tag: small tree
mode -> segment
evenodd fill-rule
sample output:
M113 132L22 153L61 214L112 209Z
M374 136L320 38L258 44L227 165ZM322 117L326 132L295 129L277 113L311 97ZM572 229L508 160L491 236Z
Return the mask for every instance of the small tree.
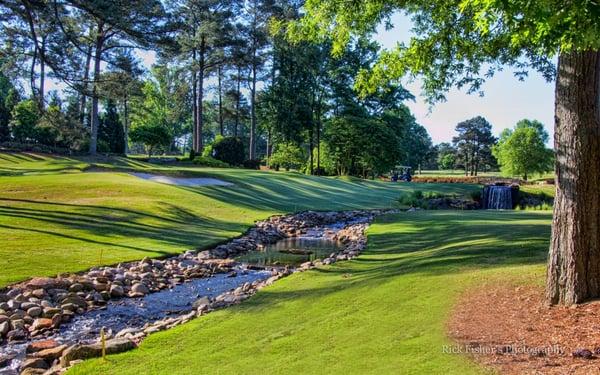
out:
M276 151L272 155L270 161L272 166L277 166L282 167L289 171L291 169L298 169L306 163L306 158L303 151L296 145L291 143L285 144L286 143L277 145Z
M537 173L543 173L551 171L553 166L553 151L546 148L545 143L548 141L549 137L542 124L538 121L522 120L518 122L513 130L506 129L502 132L498 143L493 149L493 154L498 160L500 164L502 172L507 175L521 175L525 181L530 174Z
M21 102L20 102L14 107L9 125L13 136L17 142L36 142L36 125L40 118L37 103L33 100L26 100Z
M121 154L125 153L125 140L124 127L121 121L115 104L113 100L108 100L106 106L105 112L100 119L100 125L98 135L99 145L105 144L107 147L107 151L114 153Z
M141 125L133 129L130 133L130 139L134 142L142 143L146 148L150 158L155 150L167 148L170 144L171 140L171 135L166 127L159 125Z
M244 162L246 151L243 142L237 137L223 137L218 139L213 143L212 148L212 155L215 159L220 160L227 163L233 166L240 165Z

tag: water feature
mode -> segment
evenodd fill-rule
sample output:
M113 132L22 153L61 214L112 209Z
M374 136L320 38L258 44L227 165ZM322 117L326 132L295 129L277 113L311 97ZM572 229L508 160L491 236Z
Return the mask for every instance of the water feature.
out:
M274 217L259 223L244 236L210 250L192 251L162 260L148 259L111 266L97 267L83 273L54 278L37 278L1 291L4 320L11 314L21 314L21 329L10 324L11 331L0 334L0 375L17 374L22 361L32 356L25 353L30 344L50 339L71 349L73 344L88 344L97 342L100 331L103 327L110 337L115 336L138 342L149 333L181 324L206 311L238 303L254 294L259 289L295 271L303 271L319 265L353 258L361 252L367 242L363 232L372 218L381 211L309 212ZM192 303L203 297L210 297L210 302L197 309ZM39 329L34 327L37 322L47 323L51 319L53 327ZM44 364L49 367L56 362L49 357ZM266 265L284 265L293 267L270 267ZM25 308L23 301L36 306ZM24 341L15 341L15 337L24 337ZM318 258L323 262L306 262ZM43 307L43 319L38 311ZM54 324L56 317L63 320ZM79 307L74 315L73 307Z
M513 189L511 186L495 185L484 186L483 201L483 208L490 209L513 209Z
M235 278L228 274L219 274L206 278L192 279L175 287L137 298L127 298L109 301L104 308L93 310L81 315L76 316L71 322L63 324L59 331L43 339L55 339L59 344L90 343L95 342L98 338L102 327L108 332L116 333L126 328L141 328L147 323L155 322L169 316L177 316L191 311L193 302L202 297L214 297L245 284L267 279L272 274L267 271L248 270L238 267ZM29 342L7 346L0 346L0 355L15 356L8 367L0 369L0 375L16 374L20 364L25 357L26 348Z
M272 265L286 265L295 266L305 262L323 258L328 256L332 253L339 251L343 246L340 242L324 238L286 238L273 244L267 245L260 250L247 253L239 258L240 261L263 266Z

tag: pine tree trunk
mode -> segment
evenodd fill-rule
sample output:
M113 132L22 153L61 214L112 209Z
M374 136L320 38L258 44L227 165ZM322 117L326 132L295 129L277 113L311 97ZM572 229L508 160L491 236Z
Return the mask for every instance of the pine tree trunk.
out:
M222 94L222 68L220 65L218 68L218 98L219 120L219 131L221 136L224 136L224 126L223 115Z
M193 116L192 135L192 150L196 151L197 147L196 141L197 123L197 73L195 69L196 59L196 50L194 49L192 53L192 59L194 67L192 69L192 94L193 98L192 103Z
M94 79L92 93L91 125L90 145L90 149L89 151L91 155L96 155L97 151L97 144L99 124L99 109L98 86L100 80L101 56L104 43L104 37L103 24L99 22L98 29L98 33L96 39L94 62Z
M234 136L236 137L238 136L238 132L240 116L240 112L241 90L241 66L238 65L237 70L237 82L236 103L236 114L235 121Z
M251 100L251 122L249 144L249 159L253 161L256 157L256 127L257 123L256 114L256 93L257 75L257 71L258 67L254 64L252 72Z
M88 93L88 86L89 74L91 62L92 52L93 46L89 44L86 56L86 63L84 69L81 97L79 116L80 122L82 126L85 126L85 116Z
M555 95L556 192L551 244L547 272L547 301L552 304L573 304L600 297L600 99L600 51L585 51L581 52L560 53Z

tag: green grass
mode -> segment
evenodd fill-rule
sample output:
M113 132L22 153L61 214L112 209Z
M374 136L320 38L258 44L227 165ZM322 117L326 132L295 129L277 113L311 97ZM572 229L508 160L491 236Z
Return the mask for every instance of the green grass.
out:
M31 277L83 270L95 265L173 254L194 248L206 248L242 233L257 220L279 213L310 209L325 210L329 209L386 208L391 206L401 193L415 189L464 194L479 187L472 185L442 184L393 184L384 182L337 178L312 177L294 173L253 171L249 170L196 168L192 165L159 166L125 158L106 158L100 159L53 157L31 154L0 154L0 270L0 287ZM150 182L128 175L126 171L148 171L172 175L211 176L234 182L234 187L180 187Z
M278 374L296 373L311 374L333 373L358 374L478 374L487 372L463 356L443 353L443 346L451 343L447 337L445 325L452 307L460 293L471 287L480 287L490 282L541 283L548 244L551 215L539 212L441 211L425 211L381 217L369 230L368 250L357 259L290 276L263 290L241 305L212 313L179 327L149 336L136 351L108 357L107 363L100 360L86 361L70 370L69 374Z

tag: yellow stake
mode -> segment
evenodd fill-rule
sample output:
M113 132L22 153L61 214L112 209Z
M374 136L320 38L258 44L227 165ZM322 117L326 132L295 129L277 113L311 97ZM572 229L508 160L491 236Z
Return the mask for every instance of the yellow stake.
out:
M101 338L102 356L103 360L106 361L106 346L105 331L103 326L101 329Z

